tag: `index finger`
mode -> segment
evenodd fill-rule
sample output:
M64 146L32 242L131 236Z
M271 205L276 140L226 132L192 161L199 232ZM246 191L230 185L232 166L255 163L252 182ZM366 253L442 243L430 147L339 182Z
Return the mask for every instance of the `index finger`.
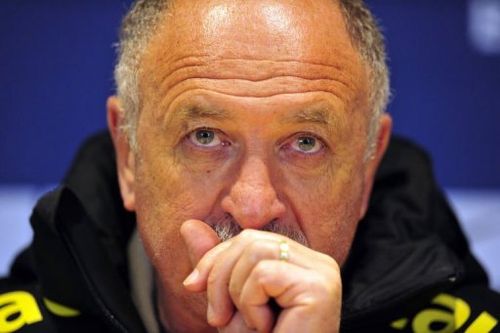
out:
M187 220L181 225L180 232L186 245L193 268L197 265L201 258L211 249L221 242L212 228L204 222L199 220Z

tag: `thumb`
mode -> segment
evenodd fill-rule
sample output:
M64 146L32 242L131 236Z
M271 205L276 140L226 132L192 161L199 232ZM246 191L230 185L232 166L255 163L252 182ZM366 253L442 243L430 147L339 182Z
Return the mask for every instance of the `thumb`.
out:
M208 225L202 221L198 220L187 220L181 225L180 232L187 248L193 269L205 253L220 243L220 241L214 230Z

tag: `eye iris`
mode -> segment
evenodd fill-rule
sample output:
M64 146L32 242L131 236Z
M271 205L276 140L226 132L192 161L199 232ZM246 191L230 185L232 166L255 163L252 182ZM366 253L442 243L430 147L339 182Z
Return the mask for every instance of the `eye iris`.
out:
M215 134L214 133L213 131L203 130L201 130L196 132L196 138L199 143L206 145L206 144L210 144L214 139Z
M298 139L298 147L303 151L310 151L314 149L316 145L316 139L312 137L301 137L299 138Z

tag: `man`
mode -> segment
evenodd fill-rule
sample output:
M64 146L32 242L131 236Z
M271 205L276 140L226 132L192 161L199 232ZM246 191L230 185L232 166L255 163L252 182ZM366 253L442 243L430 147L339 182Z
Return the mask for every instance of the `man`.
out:
M375 174L389 142L392 121L385 111L389 89L382 38L369 12L360 1L255 0L175 1L137 1L123 23L116 77L118 94L108 100L108 123L116 157L120 200L107 140L98 137L86 145L60 189L41 199L31 221L36 234L32 248L23 254L14 267L11 278L3 282L0 303L0 332L25 331L210 332L299 332L380 331L451 332L459 329L475 332L497 329L499 299L486 285L484 274L470 253L458 226L428 173L426 157L408 143L395 141L389 153L390 165L379 172L379 180L367 215Z

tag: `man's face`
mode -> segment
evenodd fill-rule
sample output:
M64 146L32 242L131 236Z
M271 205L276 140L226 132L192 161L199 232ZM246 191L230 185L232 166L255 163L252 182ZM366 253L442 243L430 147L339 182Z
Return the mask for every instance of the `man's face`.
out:
M366 134L371 111L368 101L368 76L358 53L352 46L339 9L332 1L181 1L174 3L163 25L152 40L142 61L140 74L141 112L138 125L138 152L128 159L129 182L129 208L136 211L139 231L161 282L166 289L178 296L183 293L181 282L192 268L179 233L180 226L186 219L199 219L215 225L229 215L242 228L262 229L271 222L283 225L304 234L310 247L333 257L340 263L345 261L358 221L363 216L376 162L363 159L368 146Z

